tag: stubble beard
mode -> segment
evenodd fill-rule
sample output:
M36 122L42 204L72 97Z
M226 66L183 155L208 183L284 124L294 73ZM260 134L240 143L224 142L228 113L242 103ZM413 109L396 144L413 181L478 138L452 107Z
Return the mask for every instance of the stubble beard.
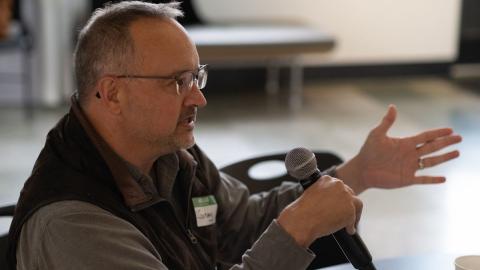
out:
M176 136L174 135L172 139L173 144L177 149L178 150L182 149L186 149L190 148L195 145L195 139L193 134L193 130L191 131L190 131L188 135L186 134L183 135L185 136Z
M175 133L167 137L167 138L152 140L152 147L158 148L159 152L166 153L172 153L184 149L188 149L195 145L195 139L192 133L194 131L190 131L190 134L179 134Z

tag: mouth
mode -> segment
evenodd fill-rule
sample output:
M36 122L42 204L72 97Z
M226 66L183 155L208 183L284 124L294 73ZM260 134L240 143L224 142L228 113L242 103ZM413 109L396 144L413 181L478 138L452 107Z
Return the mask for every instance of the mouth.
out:
M193 129L196 121L197 112L197 108L195 107L188 107L190 108L186 108L186 110L181 113L179 118L178 125L186 127L189 129Z
M196 112L193 112L181 118L180 122L179 123L180 125L185 126L190 129L193 129L195 125L196 119Z
M192 115L188 117L187 116L186 120L185 120L188 125L194 125L194 124L196 121L196 115Z

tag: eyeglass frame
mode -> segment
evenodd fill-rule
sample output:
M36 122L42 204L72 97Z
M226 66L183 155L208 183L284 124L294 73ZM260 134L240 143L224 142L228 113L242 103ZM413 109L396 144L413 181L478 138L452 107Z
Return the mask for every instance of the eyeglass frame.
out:
M181 76L187 73L193 74L192 79L188 88L186 88L186 92L189 92L192 88L194 82L200 90L205 88L207 82L208 76L208 64L204 64L199 66L196 71L184 71L177 75L170 76L138 75L117 75L109 74L104 76L109 76L117 78L136 79L148 79L155 80L159 79L170 80L175 80L176 84L176 91L178 96L183 95L180 91L181 85L178 83L181 82ZM202 71L204 72L203 79L203 85L199 85L199 76ZM95 96L100 99L101 97L97 90Z

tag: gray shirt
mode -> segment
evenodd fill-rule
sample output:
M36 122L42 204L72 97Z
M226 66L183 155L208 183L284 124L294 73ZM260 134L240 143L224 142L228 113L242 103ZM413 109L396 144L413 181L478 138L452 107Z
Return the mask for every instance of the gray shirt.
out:
M75 201L61 201L46 206L37 211L24 225L21 234L17 251L17 270L47 269L51 270L60 269L113 269L118 270L137 269L154 270L167 269L158 253L152 244L138 229L128 222L94 205L85 202ZM315 257L310 251L299 246L274 220L267 229L249 250L244 254L241 265L235 265L230 269L305 269Z

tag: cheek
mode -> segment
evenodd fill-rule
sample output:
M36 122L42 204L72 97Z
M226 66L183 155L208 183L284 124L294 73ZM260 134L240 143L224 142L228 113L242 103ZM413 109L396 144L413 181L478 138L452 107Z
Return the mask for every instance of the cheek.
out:
M151 102L148 108L148 112L150 115L150 119L152 127L157 127L157 129L161 134L163 130L163 132L167 134L174 132L177 126L179 114L180 114L180 105L173 101L168 102Z
M174 132L177 126L178 119L181 109L181 102L175 97L171 97L162 92L149 95L138 95L132 96L127 105L126 112L128 115L125 119L133 129L139 129L152 134L150 136L157 136L168 135Z

